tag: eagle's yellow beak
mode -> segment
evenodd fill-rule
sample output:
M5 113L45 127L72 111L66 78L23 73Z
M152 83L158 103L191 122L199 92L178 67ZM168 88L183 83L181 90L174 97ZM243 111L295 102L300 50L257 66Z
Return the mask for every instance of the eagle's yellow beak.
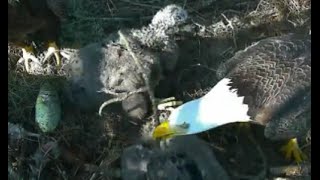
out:
M152 137L154 138L152 139L168 139L173 137L174 136L181 135L185 135L187 131L187 128L185 127L175 126L171 126L168 121L167 120L163 122L154 129Z
M152 135L153 139L166 139L172 137L174 134L174 130L170 127L169 123L170 122L166 120L166 121L163 122L155 128Z

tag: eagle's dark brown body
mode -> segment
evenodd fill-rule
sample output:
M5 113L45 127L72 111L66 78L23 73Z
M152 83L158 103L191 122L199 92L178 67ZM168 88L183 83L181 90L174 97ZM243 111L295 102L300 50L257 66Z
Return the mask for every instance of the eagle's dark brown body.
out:
M264 39L242 51L238 52L235 56L228 61L219 68L218 73L219 77L227 77L231 79L231 88L237 89L240 96L244 96L244 103L249 105L249 114L251 118L267 126L265 133L267 137L275 139L296 137L303 134L310 128L311 110L311 40L309 35L288 34L286 35Z
M18 45L24 45L31 40L46 41L55 41L57 40L60 28L60 21L65 15L65 7L64 0L18 0L8 0L8 42Z

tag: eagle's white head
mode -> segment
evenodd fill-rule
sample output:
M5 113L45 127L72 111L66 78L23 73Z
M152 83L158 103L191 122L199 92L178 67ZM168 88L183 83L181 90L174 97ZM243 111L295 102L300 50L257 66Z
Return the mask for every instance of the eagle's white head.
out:
M225 78L220 81L204 96L200 98L186 103L173 110L170 115L168 119L155 128L153 134L153 138L157 139L158 138L162 139L180 135L196 134L222 125L235 122L241 122L250 121L250 117L247 115L248 109L248 105L243 103L244 97L239 97L236 89L230 89L230 85L231 80L229 78Z

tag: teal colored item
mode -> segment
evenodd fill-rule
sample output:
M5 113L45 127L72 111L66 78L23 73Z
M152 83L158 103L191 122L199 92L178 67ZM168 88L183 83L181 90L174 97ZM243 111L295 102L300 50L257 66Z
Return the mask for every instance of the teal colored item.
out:
M55 88L50 83L46 83L41 86L39 94L37 98L35 109L35 120L42 132L46 133L48 132L52 132L58 125L61 118L61 106L58 93L57 92Z

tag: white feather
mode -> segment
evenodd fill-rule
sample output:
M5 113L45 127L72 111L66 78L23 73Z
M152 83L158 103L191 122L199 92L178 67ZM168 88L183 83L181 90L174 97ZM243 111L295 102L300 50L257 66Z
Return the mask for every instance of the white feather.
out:
M180 125L188 122L189 126L187 134L193 134L198 133L226 124L234 122L243 122L250 121L250 117L247 115L248 109L248 105L243 103L244 97L238 97L236 89L230 90L230 86L228 85L231 81L230 79L224 78L215 85L206 95L199 99L194 100L186 103L173 110L169 118L169 124L173 126L176 125Z

